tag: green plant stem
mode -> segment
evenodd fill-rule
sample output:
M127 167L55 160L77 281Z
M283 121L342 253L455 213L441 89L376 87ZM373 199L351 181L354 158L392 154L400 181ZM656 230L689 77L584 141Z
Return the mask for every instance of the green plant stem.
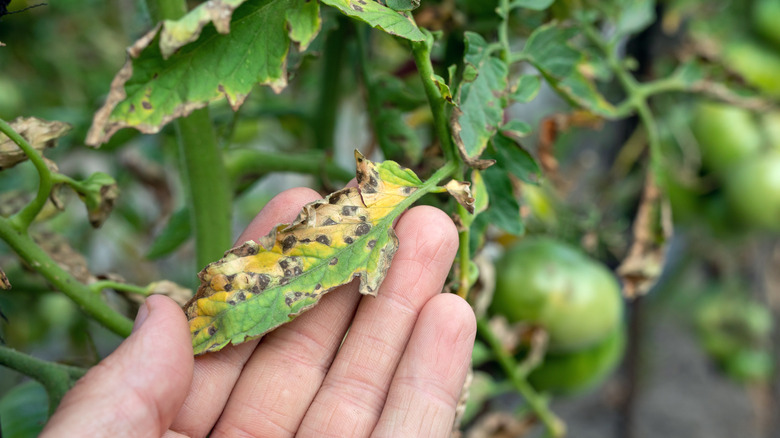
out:
M668 91L676 90L678 85L674 83L674 76L667 81L652 82L644 85L638 82L619 59L613 44L607 44L591 24L582 22L582 28L587 38L603 52L610 68L614 73L627 95L626 105L633 107L636 111L647 132L648 144L650 149L651 165L655 170L660 170L662 155L656 122L647 102L648 97L652 94Z
M426 41L411 43L414 58L432 113L434 122L435 130L445 157L450 162L459 162L459 156L452 139L445 107L446 101L434 79L434 72L430 57L430 49L433 42L433 37L428 32L426 36Z
M504 348L499 338L491 329L487 320L483 318L479 318L477 322L477 327L479 335L486 342L493 352L497 361L517 391L524 397L528 404L548 430L549 434L554 437L562 437L565 433L565 425L548 407L546 402L530 385L520 371L517 363L514 359Z
M95 293L99 293L105 289L112 289L126 292L145 296L149 296L150 292L148 288L130 284L107 280L103 280L101 281L97 281L89 284L89 288Z
M336 118L338 114L338 105L341 92L341 80L345 47L345 37L348 26L347 22L340 16L338 20L339 25L327 35L324 45L322 58L324 62L320 86L320 94L316 112L313 117L314 129L317 139L315 146L321 150L330 151L334 149Z
M34 199L21 210L9 219L15 229L21 232L26 232L29 227L46 203L50 195L53 186L52 175L41 154L36 150L4 120L0 119L0 131L7 136L15 143L19 146L36 168L39 176L39 185L37 193Z
M74 382L86 373L86 369L59 364L42 360L17 351L8 347L0 345L0 364L23 374L36 380L42 384L47 391L49 398L49 413L53 412L66 392L68 391Z
M470 273L471 262L470 247L470 228L465 226L463 230L459 232L459 242L458 257L460 276L459 281L459 285L457 293L462 298L467 299L471 288ZM457 212L461 219L465 218L469 214L462 205L458 204Z
M226 249L230 248L232 241L231 216L232 210L232 198L229 180L213 127L209 117L208 110L206 108L195 111L187 117L178 120L176 124L182 168L187 189L196 248L196 265L200 268L221 257Z
M508 23L511 10L509 0L499 0L499 4L496 11L501 18L498 28L498 39L501 46L501 59L508 64L511 56L511 49L508 34Z
M344 169L330 159L324 151L314 150L291 154L287 153L262 151L253 149L233 149L225 152L225 166L230 180L236 185L243 178L249 175L262 175L272 172L293 172L320 176L324 174L328 179L346 182L354 178L354 173Z
M176 124L183 177L190 206L191 218L196 244L196 266L200 268L221 257L226 249L232 245L231 215L232 211L232 196L216 134L207 107L194 111L188 116L177 120ZM179 18L185 14L187 9L185 0L145 0L153 22Z
M79 305L90 316L110 330L124 337L129 336L133 325L132 321L109 306L87 286L77 280L67 271L59 266L45 251L41 249L27 233L20 231L11 225L10 220L0 217L0 238L4 240L19 257L40 274L49 282Z

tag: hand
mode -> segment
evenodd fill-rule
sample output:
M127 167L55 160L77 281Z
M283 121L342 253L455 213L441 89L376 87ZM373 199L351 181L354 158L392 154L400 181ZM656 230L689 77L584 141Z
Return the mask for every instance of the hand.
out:
M89 371L67 394L42 433L44 437L86 436L93 437L189 436L234 437L256 436L265 437L309 436L322 437L449 437L459 396L468 369L475 332L475 318L467 302L454 295L440 293L458 246L457 231L448 217L437 209L421 206L404 213L395 227L401 244L377 297L361 297L354 282L328 293L316 307L260 339L193 359L189 331L185 316L177 304L163 296L150 296L138 312L133 333L113 353ZM274 198L241 235L239 242L260 237L278 223L293 221L302 205L319 197L310 189L292 189Z

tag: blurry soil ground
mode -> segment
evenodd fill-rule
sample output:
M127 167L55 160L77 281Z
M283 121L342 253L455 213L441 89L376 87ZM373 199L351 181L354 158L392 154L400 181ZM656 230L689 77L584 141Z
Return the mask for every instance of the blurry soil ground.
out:
M663 311L649 312L645 316L644 348L642 352L639 385L637 393L633 438L762 438L768 436L780 436L780 431L775 431L775 435L766 435L759 433L756 413L747 388L727 379L717 371L702 351L691 330L675 316ZM618 437L618 401L621 389L620 374L616 373L608 382L595 392L572 398L556 400L552 405L553 410L566 421L570 438L603 438Z

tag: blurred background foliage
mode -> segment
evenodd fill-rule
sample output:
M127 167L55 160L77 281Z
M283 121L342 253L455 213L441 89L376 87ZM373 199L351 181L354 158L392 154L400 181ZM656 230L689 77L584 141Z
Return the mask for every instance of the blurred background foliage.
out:
M661 153L653 173L655 184L646 182L650 162L647 135L636 116L607 117L590 107L571 106L571 98L545 82L534 101L511 105L503 117L528 123L534 131L521 142L543 170L539 186L513 178L508 193L516 198L527 236L546 235L577 248L613 271L626 262L638 233L633 227L649 185L656 187L663 202L653 204L656 230L644 239L658 246L638 261L653 287L647 295L626 301L625 326L593 350L565 359L550 356L531 384L550 391L552 407L567 423L570 437L622 437L770 437L780 426L780 384L776 369L780 340L777 317L780 312L780 61L780 2L773 0L718 0L614 1L557 0L544 10L518 9L510 16L511 44L519 48L544 22L568 23L580 11L604 16L603 34L616 38L619 58L640 82L669 77L682 65L692 87L651 97ZM41 244L71 271L143 286L164 278L189 288L196 288L193 244L180 175L175 133L171 125L151 136L124 129L99 150L83 146L86 133L130 44L151 26L143 1L63 0L0 19L0 119L30 116L70 123L73 129L45 154L67 175L82 179L99 170L115 177L121 192L109 221L93 230L77 197L66 193L64 211L54 211L34 228ZM209 106L235 194L233 233L235 237L271 196L290 186L309 185L326 194L350 178L352 148L397 160L417 170L432 166L437 156L431 118L406 45L380 32L371 33L368 63L359 61L362 51L354 44L344 45L335 76L326 66L327 36L346 31L345 19L323 6L324 28L308 52L292 55L290 86L278 95L259 86L236 114L222 101ZM73 303L24 265L0 242L0 265L14 287L0 292L0 311L7 317L0 330L4 344L45 360L88 367L109 353L122 339L84 316ZM475 348L475 375L465 423L466 436L536 436L535 418L507 386L484 339ZM496 1L444 0L424 2L414 13L419 26L443 32L433 54L436 71L445 78L448 65L462 65L466 30L493 37L500 21ZM0 368L0 422L4 436L35 436L46 416L46 395L40 385L9 369ZM577 71L609 102L618 102L626 95L607 59L580 33L571 43L584 58ZM516 242L526 240L486 224L471 240L482 275L474 291L492 293L491 283L509 267L490 276L490 269ZM7 216L34 196L38 174L29 162L0 172L0 214ZM313 164L305 171L279 173L246 150L286 155ZM130 316L138 304L117 291L106 291L106 301ZM518 361L527 360L534 342L514 340ZM372 78L387 95L366 95L365 78ZM335 165L327 172L318 164L327 153ZM16 11L36 2L14 0L8 8ZM396 111L378 122L366 113ZM535 74L534 68L521 64L514 73ZM427 202L452 209L442 197ZM393 125L395 130L377 129L377 123Z

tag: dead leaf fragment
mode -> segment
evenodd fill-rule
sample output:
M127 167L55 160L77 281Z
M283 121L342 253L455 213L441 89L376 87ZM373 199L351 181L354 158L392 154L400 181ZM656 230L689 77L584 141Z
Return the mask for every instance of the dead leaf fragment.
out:
M7 289L5 290L11 289L11 285L6 275L0 267L0 289Z
M471 182L456 181L454 178L445 185L446 190L455 198L457 202L465 208L470 214L474 214L474 205L475 199L472 194L470 188Z
M102 225L109 215L112 210L119 193L119 189L115 180L110 176L101 172L96 172L83 181L79 187L73 187L87 208L89 221L93 227L98 228Z
M640 206L633 227L634 240L627 256L617 269L617 274L621 277L623 285L623 295L629 299L633 299L645 294L655 285L662 272L666 254L666 243L672 234L671 208L663 197L651 173L648 173Z
M42 154L44 149L54 147L57 139L66 134L72 127L68 124L57 121L48 121L33 117L19 117L9 123L11 127L35 149ZM0 170L8 169L28 159L27 155L24 152L14 141L4 134L0 133Z
M191 299L193 295L193 291L169 280L163 280L148 284L147 289L150 294L156 294L165 295L172 299L182 307L187 301Z
M43 232L33 236L35 241L61 268L65 270L82 283L87 284L95 280L95 277L90 273L86 258L80 253L73 249L67 240L61 235L51 232Z

